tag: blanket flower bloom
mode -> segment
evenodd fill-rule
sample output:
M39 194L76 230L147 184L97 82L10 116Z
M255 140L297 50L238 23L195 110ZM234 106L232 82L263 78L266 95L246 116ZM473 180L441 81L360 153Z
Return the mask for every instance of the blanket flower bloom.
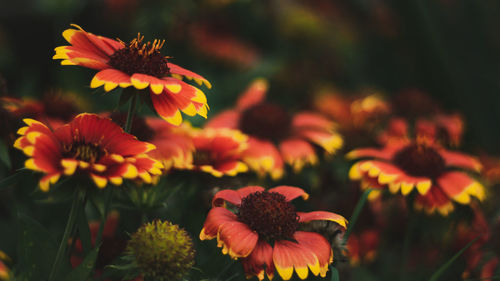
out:
M212 201L213 208L209 211L200 235L200 240L209 240L217 237L218 247L222 247L223 254L228 254L234 259L240 258L248 278L255 276L262 281L266 274L271 281L276 270L283 280L289 280L295 271L299 278L306 279L310 270L313 275L325 277L328 270L328 265L333 262L333 252L329 242L319 233L298 230L299 224L319 220L331 221L340 225L345 229L347 222L344 217L334 213L323 211L315 211L307 213L295 211L295 207L289 202L299 197L307 200L308 194L298 187L280 186L267 190L259 186L248 186L237 190L222 190L216 193ZM237 210L233 213L229 210L227 202Z
M319 161L315 151L315 145L321 148L328 154L333 154L343 145L343 139L335 130L335 124L322 116L311 112L301 112L291 116L281 107L264 101L268 86L267 81L263 79L256 79L238 99L236 108L225 111L214 117L207 123L207 127L238 129L249 136L248 147L243 153L243 158L250 168L260 175L270 174L273 179L280 178L284 172L284 163L291 165L296 173L306 164L315 164Z
M248 137L239 131L223 128L213 129L215 128L206 128L204 129L192 129L191 136L191 140L194 146L194 150L191 158L192 162L188 169L203 171L216 177L229 176L234 176L239 173L248 171L248 167L242 160L242 153L247 147L247 143Z
M90 84L91 88L97 88L104 85L104 91L109 92L117 87L126 88L132 86L139 90L149 88L151 101L156 111L164 120L178 126L182 121L181 111L190 116L200 115L206 118L208 107L205 94L199 89L182 81L183 77L190 80L194 80L199 85L205 84L208 88L212 88L210 82L201 76L177 65L168 62L168 57L161 55L160 51L165 41L160 40L144 43L143 38L140 34L128 44L120 40L115 40L87 32L80 27L73 24L73 28L63 31L63 37L72 45L56 47L53 59L62 59L61 65L77 65L98 70Z
M463 170L479 172L481 168L480 162L473 157L462 153L448 150L444 148L429 134L425 130L422 134L417 131L417 135L415 139L408 137L392 137L385 144L383 148L361 148L350 152L347 157L353 159L366 158L354 163L349 172L350 180L360 180L362 188L374 188L370 195L372 197L379 195L381 190L387 188L393 193L400 191L403 195L407 195L415 188L419 193L414 204L417 208L424 209L429 213L437 211L443 215L450 213L454 208L452 201L462 204L470 204L472 196L482 201L485 197L484 187Z
M162 164L146 155L147 152L153 150L155 145L137 140L134 136L126 133L116 124L109 119L92 114L84 113L78 115L69 123L54 130L50 129L41 122L31 119L23 119L28 126L20 128L17 133L21 135L13 145L30 157L25 163L26 168L45 173L39 183L42 191L48 191L51 184L55 184L62 175L70 176L76 173L88 175L99 188L104 188L110 182L115 185L121 185L124 179L136 179L147 183L151 183L153 175L161 175Z

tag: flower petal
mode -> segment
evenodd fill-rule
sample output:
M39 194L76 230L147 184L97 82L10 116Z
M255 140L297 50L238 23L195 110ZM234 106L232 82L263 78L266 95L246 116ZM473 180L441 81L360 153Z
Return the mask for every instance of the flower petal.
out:
M263 240L259 240L255 248L249 256L241 259L242 264L244 268L247 278L248 279L255 275L260 280L264 280L266 273L270 281L273 277L274 273L273 254L273 250L271 246L267 242Z
M309 199L309 195L302 189L297 187L289 186L281 185L283 186L279 186L269 189L268 192L274 192L282 194L286 199L287 201L291 201L299 197L301 197L305 200Z
M437 182L444 192L455 201L461 204L469 204L471 195L481 200L485 198L484 187L478 182L474 180L468 175L462 172L453 171L442 174L437 180Z
M334 222L342 226L343 226L346 230L348 221L342 216L335 213L324 211L315 211L306 213L302 212L296 212L299 217L299 222L301 223L308 222L316 220L325 220Z
M226 110L210 118L205 125L205 127L210 128L222 128L237 129L239 125L239 121L241 114L241 113L235 110Z
M303 167L306 164L315 165L318 161L318 160L312 145L305 141L300 139L288 139L281 142L279 148L284 161L293 167L295 173L298 173Z
M99 87L103 85L106 92L108 92L117 87L118 85L123 88L129 87L131 84L131 77L128 75L118 70L112 69L105 69L100 71L95 75L91 81L90 87L95 88Z
M270 142L265 140L260 140L249 136L248 147L242 154L243 159L251 169L257 172L260 176L264 176L265 174L269 173L273 179L278 179L282 177L284 172L284 165L282 157L280 153L274 144Z
M316 275L320 273L320 267L318 258L311 250L303 245L286 240L279 240L274 243L273 260L276 270L283 280L288 280L292 277L294 269L300 279L306 279L310 268L312 273Z
M478 172L480 172L482 168L482 166L480 162L475 158L471 156L458 152L454 152L443 149L439 149L439 154L444 158L446 165L446 166L450 166L468 169Z
M331 248L330 243L321 235L317 233L311 232L297 231L294 235L294 239L300 244L306 248L310 249L315 255L318 259L319 263L319 272L321 277L325 277L328 270L328 266L333 262L333 252ZM314 274L317 275L317 273Z
M193 72L183 68L175 64L171 63L167 63L167 65L169 69L172 74L182 75L183 76L190 80L194 79L196 83L200 85L203 83L206 87L211 88L211 86L210 82L200 75L197 74Z
M200 240L210 240L217 237L218 232L221 225L228 222L236 221L237 218L235 214L224 208L220 207L215 207L210 210L204 223L203 229L201 231L199 236Z
M241 222L234 220L222 224L219 228L218 235L217 234L218 247L222 247L223 254L229 254L233 259L243 257L248 257L255 248L259 237L257 233L249 228L247 225Z
M261 103L265 98L268 88L268 81L262 78L258 78L251 83L245 91L240 96L237 101L237 106L238 110L244 110L254 105Z

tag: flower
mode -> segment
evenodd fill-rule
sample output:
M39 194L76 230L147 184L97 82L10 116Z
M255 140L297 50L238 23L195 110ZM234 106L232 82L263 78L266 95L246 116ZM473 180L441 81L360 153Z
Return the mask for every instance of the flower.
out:
M166 221L155 220L140 227L131 237L127 246L127 250L131 255L135 257L135 261L146 280L156 280L160 281L181 279L191 268L194 264L194 256L195 254L192 241L187 232L176 225Z
M63 32L63 37L72 45L56 47L53 59L62 59L61 65L78 65L98 70L90 84L91 88L97 88L103 85L106 92L110 91L117 87L126 88L132 86L138 89L150 88L150 98L157 113L168 122L178 126L182 121L180 110L191 117L198 114L206 118L208 107L205 95L202 91L195 87L182 81L183 77L194 81L200 85L204 84L211 89L209 81L197 74L169 62L167 57L161 55L160 51L165 41L157 40L153 42L144 43L143 38L140 34L128 44L120 40L115 40L87 32L77 25L72 24L77 29L68 29Z
M194 148L193 154L190 158L192 162L187 169L199 170L210 174L216 177L221 177L225 175L234 176L241 172L246 172L248 169L247 165L241 161L242 153L247 147L247 143L248 137L239 131L223 128L206 128L204 129L192 129L191 138Z
M376 229L369 229L362 231L359 235L354 233L349 236L347 243L347 247L348 253L350 257L350 263L353 265L357 265L361 263L368 262L366 263L372 262L375 258L377 254L377 249L379 245L380 241L380 231Z
M344 217L334 213L323 211L316 211L307 213L297 212L290 201L300 196L304 199L308 199L308 194L298 187L280 186L267 190L259 186L249 186L236 190L223 190L216 193L212 201L212 208L209 212L199 236L201 240L209 240L217 237L218 247L222 247L222 254L228 254L234 259L240 258L248 278L255 276L262 281L266 273L271 280L276 270L284 280L288 280L292 277L294 270L301 279L307 278L309 270L315 275L325 277L329 264L333 262L333 252L329 243L324 237L317 233L298 230L299 224L319 220L331 221L341 225L345 230L347 222ZM234 213L227 209L228 202L236 209Z
M350 152L347 157L352 159L367 158L354 163L349 172L349 177L353 180L361 180L361 188L374 188L369 196L374 197L379 195L381 190L387 188L393 193L400 191L403 195L407 195L416 188L419 194L416 198L415 204L417 208L424 208L427 212L432 213L437 210L441 214L446 215L454 209L453 201L462 204L469 204L473 196L482 201L485 197L484 187L464 171L458 169L480 172L481 168L480 161L468 155L443 148L431 135L417 131L417 135L415 139L408 137L390 137L391 141L387 141L383 148L361 148Z
M132 135L126 133L117 125L110 120L93 114L84 113L78 115L69 123L54 130L50 129L41 122L31 119L23 119L28 126L20 128L17 133L21 135L13 145L30 157L25 163L26 168L45 173L39 183L42 191L48 191L51 184L55 184L62 175L69 176L76 173L88 175L99 188L104 188L109 181L115 185L121 185L124 179L136 179L150 184L153 175L161 175L162 164L144 154L156 147L152 144L139 141Z
M318 160L315 150L315 145L322 148L328 154L332 154L343 145L342 137L334 129L334 123L317 114L309 112L301 112L291 116L281 107L264 101L268 86L267 81L263 79L256 79L238 99L236 108L222 112L207 122L207 127L238 129L249 136L248 147L242 154L243 159L251 169L262 175L269 173L275 180L283 175L285 162L292 166L296 172L300 171L305 164L316 164Z

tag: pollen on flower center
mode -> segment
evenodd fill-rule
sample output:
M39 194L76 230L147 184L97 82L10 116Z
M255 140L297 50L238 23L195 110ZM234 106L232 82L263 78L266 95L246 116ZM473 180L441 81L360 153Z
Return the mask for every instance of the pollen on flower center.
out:
M242 202L239 208L238 219L248 225L251 229L255 231L263 238L269 242L286 239L291 240L298 226L298 217L292 204L286 200L285 196L279 193L263 191L264 192L255 192L242 199Z
M410 175L420 177L426 177L435 178L445 171L445 162L441 155L432 147L422 144L411 144L400 150L394 157L395 163Z
M149 42L145 43L142 42L144 37L138 34L138 37L133 39L127 46L123 41L124 48L118 50L110 56L108 63L111 67L118 69L129 75L136 73L146 74L160 78L164 77L170 74L170 71L167 65L167 58L160 53L159 51L164 44L164 40L160 41L155 39L153 43Z
M74 158L78 160L94 163L99 160L104 153L99 146L95 144L81 143L74 143L68 147L64 147L65 151L63 157Z
M291 126L291 117L284 109L276 105L267 103L262 103L253 106L244 111L240 120L240 127L243 132L247 134L256 136L260 138L278 141L288 136Z

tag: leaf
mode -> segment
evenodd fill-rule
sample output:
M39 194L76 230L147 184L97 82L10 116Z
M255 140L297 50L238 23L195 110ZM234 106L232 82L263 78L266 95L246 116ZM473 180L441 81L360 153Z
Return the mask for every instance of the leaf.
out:
M433 274L429 280L430 281L437 281L443 272L451 266L456 259L472 245L481 237L479 236L478 236L467 244L467 245L458 252L444 264Z
M85 208L81 208L81 211L77 221L78 233L78 235L81 241L83 250L84 253L88 253L92 247L91 240L91 232L90 232L88 220L85 212Z
M98 256L99 248L99 246L91 250L87 256L84 259L81 264L69 273L64 280L67 281L86 281L93 269Z
M3 140L0 140L0 161L4 163L6 167L10 170L12 166L8 150L8 147Z
M331 267L331 281L338 281L340 280L338 271L335 267L331 266L330 269Z
M19 228L18 252L20 270L27 280L43 280L47 279L56 255L57 249L57 244L51 236L48 230L39 223L31 218L23 214L18 214Z
M11 186L24 178L24 176L28 174L29 170L24 168L20 169L15 173L5 178L0 181L0 190Z

